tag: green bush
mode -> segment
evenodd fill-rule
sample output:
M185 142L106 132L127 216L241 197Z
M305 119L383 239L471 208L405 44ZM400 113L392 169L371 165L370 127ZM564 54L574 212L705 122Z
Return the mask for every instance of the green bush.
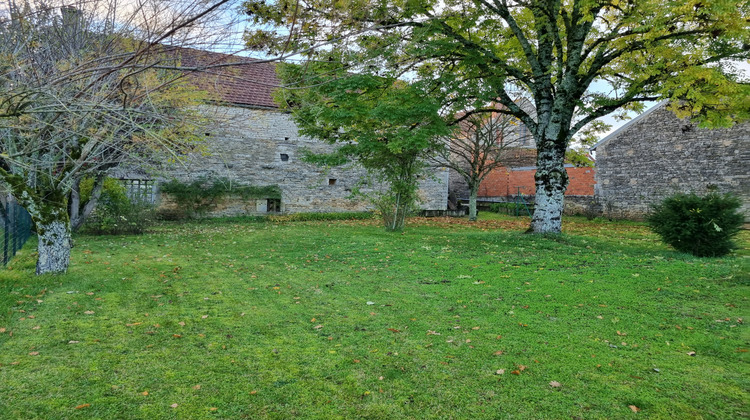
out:
M742 202L735 196L711 193L702 197L692 194L678 194L667 198L659 204L653 207L647 221L651 229L661 237L664 242L672 246L679 251L688 253L701 257L712 257L725 255L731 251L735 246L731 239L739 232L744 218L738 211Z
M137 201L132 201L128 198L126 189L117 179L105 178L104 183L99 201L94 211L85 222L81 229L84 233L95 234L142 234L153 224L155 213L153 204ZM86 179L81 182L81 198L84 202L89 199L93 185L93 179Z

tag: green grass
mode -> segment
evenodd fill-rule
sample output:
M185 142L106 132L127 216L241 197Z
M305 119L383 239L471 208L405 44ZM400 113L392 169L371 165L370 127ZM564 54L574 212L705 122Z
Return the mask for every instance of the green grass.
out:
M33 277L34 243L30 243L0 276L0 418L108 418L303 418L309 419L382 418L446 419L543 418L748 418L749 410L748 332L742 321L749 316L748 231L739 239L743 248L723 259L699 259L666 248L640 223L566 219L563 236L546 238L522 234L529 219L493 215L473 225L453 219L414 219L403 234L386 233L373 221L270 223L248 222L165 224L149 235L125 237L77 237L68 275Z

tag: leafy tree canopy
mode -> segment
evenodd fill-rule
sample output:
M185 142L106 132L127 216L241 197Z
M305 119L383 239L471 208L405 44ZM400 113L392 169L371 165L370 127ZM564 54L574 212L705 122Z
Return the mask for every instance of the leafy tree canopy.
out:
M304 87L279 90L276 98L283 108L290 109L301 133L340 145L332 155L308 155L306 160L329 165L339 165L353 159L388 184L390 191L377 199L376 203L385 217L388 230L402 230L406 213L415 203L419 175L426 166L425 159L441 145L440 138L450 133L451 129L440 115L440 103L427 92L422 83L407 83L392 77L386 77L369 74L349 74L340 65L333 63L312 63L307 66L283 65L278 67L281 79L289 83L300 82Z
M731 61L748 59L750 51L750 3L733 0L401 0L392 1L372 0L248 0L245 4L246 13L261 29L247 34L248 45L275 54L295 49L314 62L336 63L351 74L419 80L424 91L441 95L441 115L450 116L495 111L492 102L503 104L503 112L515 116L527 126L535 138L538 150L536 208L531 227L534 232L560 232L563 195L568 181L563 165L565 151L574 135L596 119L614 112L642 111L644 102L669 97L682 116L692 115L707 125L729 125L733 120L750 117L750 85L741 81ZM517 103L521 97L532 102L535 109L533 116ZM379 87L387 91L398 85L390 82Z

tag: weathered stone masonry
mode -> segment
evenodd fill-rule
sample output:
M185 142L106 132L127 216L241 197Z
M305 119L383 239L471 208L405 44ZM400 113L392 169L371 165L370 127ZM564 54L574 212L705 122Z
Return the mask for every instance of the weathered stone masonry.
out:
M660 104L603 140L596 145L596 180L595 195L606 214L618 217L641 218L649 211L649 206L676 192L694 192L700 194L713 190L723 193L734 193L741 198L746 220L750 220L750 123L739 124L729 129L701 129L689 121L677 118L664 104Z
M299 135L296 126L289 115L278 110L233 106L206 106L203 110L217 122L206 133L207 154L198 154L191 156L184 166L178 166L168 172L166 178L175 177L186 182L201 177L214 178L225 178L240 185L279 185L282 195L279 211L287 213L312 212L363 211L371 209L370 203L361 199L350 199L352 191L367 173L364 169L353 165L339 168L323 168L301 161L303 149L316 153L332 151L334 146ZM420 183L421 208L427 210L446 210L448 187L448 170L438 169ZM228 200L211 214L219 215L263 214L270 208L266 200L243 201L238 200ZM370 190L383 186L372 185L363 189Z
M210 215L229 215L308 212L362 211L371 209L369 203L363 199L353 200L348 198L367 173L361 167L321 168L301 161L303 149L318 153L332 152L335 146L299 135L298 130L290 115L280 110L273 98L274 90L281 84L277 77L275 64L226 54L188 49L177 49L183 64L189 66L222 64L226 66L204 73L199 72L187 74L188 78L195 88L208 94L218 105L204 105L201 110L213 124L205 132L206 153L193 153L184 165L177 164L161 168L161 178L168 179L175 178L187 182L203 177L209 180L224 178L238 185L264 186L277 185L281 190L281 200L272 197L245 200L232 196L217 203ZM424 210L445 210L447 205L448 183L448 170L436 169L421 182L419 194L423 201L421 205ZM131 181L149 179L141 167L120 176ZM166 196L158 200L165 211L174 204ZM385 186L372 184L359 189L366 191L385 188ZM144 183L140 182L135 185L141 187Z

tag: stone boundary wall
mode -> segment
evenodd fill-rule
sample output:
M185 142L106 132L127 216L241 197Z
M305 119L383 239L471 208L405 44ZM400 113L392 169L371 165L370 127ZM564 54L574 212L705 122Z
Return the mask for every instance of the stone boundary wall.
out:
M161 174L164 179L176 178L182 181L189 181L203 177L211 179L224 178L239 185L252 185L257 186L278 185L282 192L280 213L310 212L342 212L371 210L372 206L365 200L350 198L354 189L358 187L367 193L384 187L375 183L360 185L367 172L354 164L346 167L322 168L302 161L303 151L308 150L314 153L331 152L334 146L299 135L297 128L289 114L273 110L256 109L224 106L203 106L201 111L216 122L205 130L206 153L193 153L184 165L175 165ZM446 210L448 195L448 169L435 169L430 176L425 176L420 183L421 208L427 210ZM229 199L227 206L211 214L220 215L265 214L263 206L256 203L244 203Z
M672 112L662 106L635 122L617 135L602 142L596 149L596 178L595 196L606 217L641 219L648 213L651 204L657 203L667 196L680 192L704 194L710 191L737 194L743 202L742 210L746 220L750 222L750 123L739 124L729 129L701 129L689 121L677 118Z
M564 199L564 204L563 213L566 215L587 215L591 214L596 215L601 215L600 207L595 201L593 196L589 195L584 196L570 195L566 195ZM480 199L494 202L511 203L515 202L515 196L496 196L494 197L483 197ZM526 203L530 205L533 205L535 201L535 196L524 196ZM483 206L488 204L485 202Z

